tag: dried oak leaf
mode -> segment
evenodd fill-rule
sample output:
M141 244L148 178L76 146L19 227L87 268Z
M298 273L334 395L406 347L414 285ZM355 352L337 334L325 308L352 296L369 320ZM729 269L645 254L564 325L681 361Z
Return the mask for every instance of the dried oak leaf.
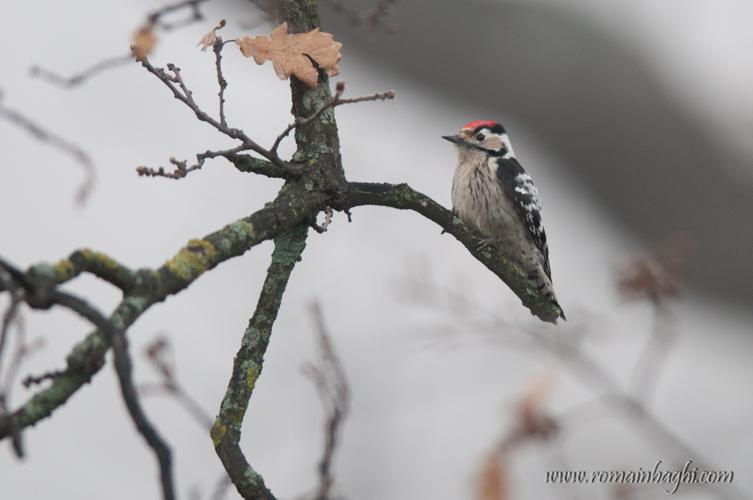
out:
M332 34L321 32L318 28L306 33L294 34L288 34L287 23L283 23L272 31L270 40L267 36L245 37L236 41L245 57L253 57L256 63L261 65L268 60L272 61L276 73L280 79L286 79L293 75L310 87L314 88L317 84L318 74L312 60L330 76L338 75L339 71L338 64L341 58L339 50L343 45L335 40Z
M222 28L226 25L226 20L222 19L207 33L204 35L197 45L197 47L201 47L201 51L205 51L207 48L212 47L217 39L217 31Z
M153 50L157 42L157 38L154 32L152 23L141 27L133 34L131 49L135 58L140 61L146 59Z

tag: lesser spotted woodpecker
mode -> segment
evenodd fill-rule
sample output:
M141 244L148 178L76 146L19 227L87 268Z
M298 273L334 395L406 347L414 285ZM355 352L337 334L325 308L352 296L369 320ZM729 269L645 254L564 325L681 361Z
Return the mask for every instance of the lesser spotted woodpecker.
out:
M442 137L458 146L458 163L453 177L452 194L453 210L462 221L476 227L487 239L484 244L497 243L536 282L540 292L560 308L552 284L547 239L541 217L542 202L532 179L515 157L509 137L503 126L493 121L478 120L468 123L455 135ZM565 319L564 311L560 316Z

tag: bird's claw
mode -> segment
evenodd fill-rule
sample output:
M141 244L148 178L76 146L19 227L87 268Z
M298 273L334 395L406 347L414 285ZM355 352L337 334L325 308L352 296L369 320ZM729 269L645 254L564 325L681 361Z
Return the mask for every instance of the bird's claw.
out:
M483 250L491 246L493 246L497 243L497 239L493 238L487 238L480 240L480 241L476 247L476 250L479 251Z

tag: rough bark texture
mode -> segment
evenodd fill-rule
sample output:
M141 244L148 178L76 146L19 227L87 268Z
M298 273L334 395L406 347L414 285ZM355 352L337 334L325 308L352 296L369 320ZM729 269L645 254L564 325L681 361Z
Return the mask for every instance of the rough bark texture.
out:
M284 190L273 203L250 216L239 220L201 239L193 239L157 270L143 269L131 274L124 271L124 267L102 254L86 250L74 253L72 259L65 259L53 265L42 264L31 268L27 273L32 280L54 284L65 282L85 268L79 255L92 255L88 270L114 284L128 283L129 290L109 318L109 322L120 331L126 331L136 319L153 305L186 288L205 272L226 260L240 255L257 244L276 237L288 230L307 221L311 214L324 208L324 198L311 193L304 196L296 189ZM109 345L103 332L95 330L75 346L66 358L66 368L63 374L53 380L50 386L41 390L14 412L0 418L0 439L10 436L15 430L30 426L47 417L92 377L102 367ZM127 280L120 275L129 275Z
M211 437L218 455L240 494L245 498L274 498L264 483L263 479L249 464L239 446L242 425L249 401L258 378L261 375L265 353L269 343L271 334L291 272L304 251L308 227L304 225L296 228L276 239L271 263L254 312L243 335L240 348L235 358L231 378L217 417L211 431Z
M239 493L246 499L275 499L261 477L248 462L239 444L243 419L256 382L262 370L264 356L290 273L304 250L308 227L302 226L295 229L275 240L275 248L256 309L244 334L234 362L233 372L217 418L211 430L211 436L219 457ZM333 109L328 109L320 114L319 118L297 128L295 137L297 149L292 161L304 167L301 179L289 180L283 188L299 192L304 198L317 191L325 191L345 186L344 172L341 163L338 133ZM331 100L328 77L320 70L318 86L313 90L295 78L291 77L292 112L295 118L307 118ZM282 1L280 7L281 21L288 22L289 30L295 33L309 31L319 26L317 1ZM311 216L312 223L318 212L313 212Z

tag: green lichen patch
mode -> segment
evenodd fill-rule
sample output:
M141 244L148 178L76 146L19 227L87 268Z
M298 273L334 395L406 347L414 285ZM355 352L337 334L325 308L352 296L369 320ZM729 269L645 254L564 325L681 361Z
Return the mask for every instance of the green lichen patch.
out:
M227 427L221 421L220 417L217 417L210 431L210 436L215 447L219 445L227 431Z
M255 232L253 224L245 220L239 220L232 223L226 227L234 241L240 241L247 240L255 236Z
M64 259L59 261L53 265L54 278L57 283L62 283L67 281L73 278L75 274L75 269L73 263L68 259Z
M187 281L195 279L205 271L212 262L217 253L215 248L212 244L205 240L191 240L188 244L179 251L167 264L168 269L179 278Z
M256 380L257 380L258 374L254 367L248 367L246 370L246 382L247 388L251 391L254 389Z
M80 249L79 254L87 261L93 261L95 257L95 255L94 251L88 248L85 248L81 250Z
M94 256L95 256L96 261L105 267L112 270L117 270L120 266L114 259L107 255L101 252L95 252Z

